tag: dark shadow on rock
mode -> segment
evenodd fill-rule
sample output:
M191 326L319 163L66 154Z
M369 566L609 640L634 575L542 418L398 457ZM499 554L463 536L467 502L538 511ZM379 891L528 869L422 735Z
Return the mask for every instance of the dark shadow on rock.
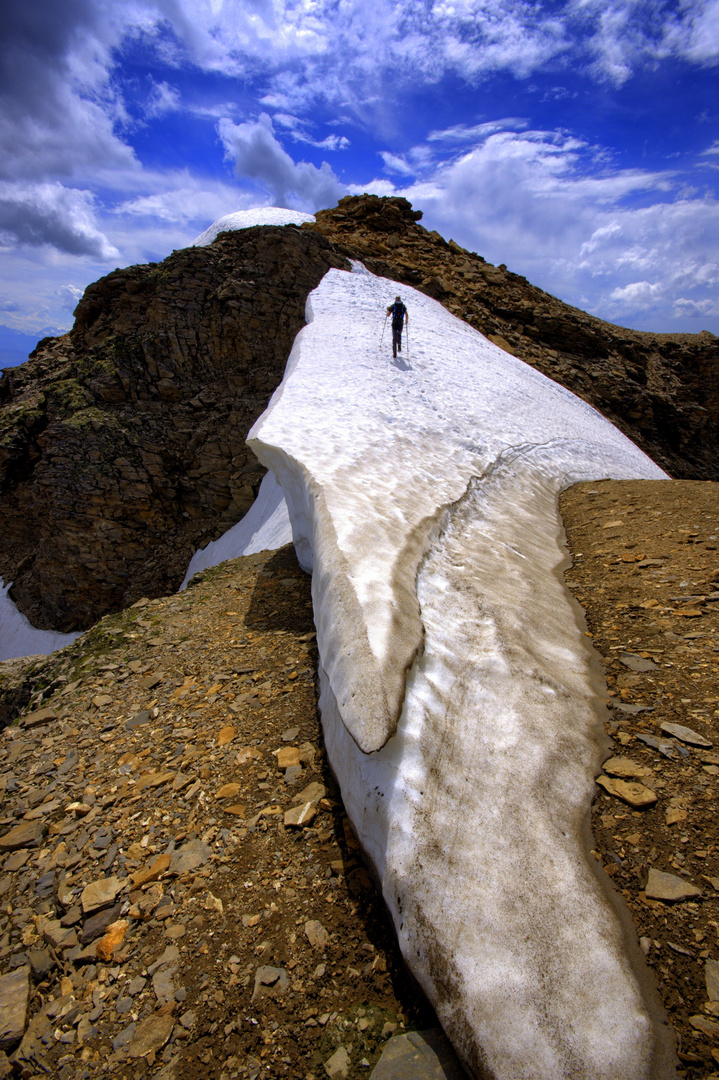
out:
M274 553L259 576L251 598L245 621L246 628L265 632L284 631L298 636L314 632L314 625L311 602L307 588L307 576L300 568L292 545L288 544Z

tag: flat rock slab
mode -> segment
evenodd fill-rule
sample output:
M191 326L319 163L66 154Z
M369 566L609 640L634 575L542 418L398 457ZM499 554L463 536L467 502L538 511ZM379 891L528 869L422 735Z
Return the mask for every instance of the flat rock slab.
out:
M188 842L172 854L169 869L170 874L181 875L193 871L208 862L212 854L212 847L197 839Z
M628 703L615 700L610 701L610 707L629 715L636 715L642 712L649 711L653 711L653 707L647 705L636 703Z
M30 847L35 847L41 842L45 829L41 822L35 821L24 821L14 827L0 838L0 853L8 852Z
M652 768L643 764L636 762L629 758L617 756L609 759L604 763L603 768L606 773L611 776L621 778L632 778L648 776L654 774Z
M295 806L285 813L284 818L284 823L285 827L298 827L309 826L314 819L317 813L317 806L312 802L306 802Z
M679 901L700 896L701 890L686 880L675 875L650 868L646 890L646 896L651 899L670 901Z
M647 735L642 733L637 733L636 738L643 743L651 748L657 750L664 758L672 758L677 745L669 740L661 740L651 735ZM679 748L687 755L690 753L686 748Z
M119 919L122 911L122 904L118 904L111 907L98 911L84 922L80 936L80 939L83 944L87 944L104 935L108 927L114 922Z
M421 1032L411 1032L388 1040L377 1065L370 1075L370 1080L468 1080L467 1075L441 1029L437 1028Z
M173 1030L174 1024L172 1016L168 1014L155 1014L138 1024L127 1047L127 1052L131 1058L138 1058L143 1057L152 1052L156 1053L167 1043Z
M690 745L705 748L711 748L713 743L697 732L683 725L667 722L660 724L661 730Z
M261 966L256 970L252 1000L265 996L283 995L289 988L289 980L286 969L269 966Z
M322 783L316 782L312 782L300 792L292 796L291 802L294 804L317 803L321 799L326 797L326 788Z
M126 886L127 881L121 881L115 877L109 877L88 884L83 890L81 897L82 908L85 916L114 903L115 899Z
M51 722L57 719L57 712L51 708L44 708L25 715L20 721L20 725L26 729L31 729Z
M719 1039L719 1023L711 1020L701 1015L694 1015L689 1018L689 1022L695 1030L699 1031L714 1040Z
M705 981L707 993L709 1001L719 1001L719 962L712 959L707 959L705 967Z
M604 776L599 776L595 782L609 793L621 799L632 807L638 808L652 805L658 801L655 793L640 783L626 781L612 777Z
M29 985L30 967L26 965L9 974L0 977L0 1049L4 1050L14 1047L21 1039L25 1029L29 992Z
M335 1052L324 1064L324 1069L329 1080L347 1080L351 1066L351 1060L345 1046L340 1046Z
M658 665L647 659L635 654L627 654L620 656L620 662L629 669L635 672L645 672L658 670Z

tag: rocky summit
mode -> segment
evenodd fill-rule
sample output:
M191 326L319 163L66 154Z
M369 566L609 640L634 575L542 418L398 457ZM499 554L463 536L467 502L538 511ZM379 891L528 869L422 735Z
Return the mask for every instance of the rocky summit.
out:
M85 629L107 612L120 610L143 595L159 596L178 588L192 553L242 517L255 495L263 472L245 446L245 436L281 379L294 336L303 324L306 297L330 267L349 268L349 260L361 260L371 271L424 291L500 345L593 404L675 478L719 478L719 344L713 335L659 335L621 329L568 306L509 271L424 228L406 199L350 195L303 226L263 226L220 235L210 246L178 250L161 263L118 270L88 288L78 306L70 334L41 341L26 365L5 373L0 381L0 578L13 582L12 597L36 627L59 630Z

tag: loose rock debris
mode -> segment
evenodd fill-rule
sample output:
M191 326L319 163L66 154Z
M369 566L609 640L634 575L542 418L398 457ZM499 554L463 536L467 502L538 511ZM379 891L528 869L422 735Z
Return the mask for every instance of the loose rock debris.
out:
M405 972L381 901L363 864L324 759L315 698L316 657L307 580L288 549L223 564L181 595L141 604L103 621L63 653L28 665L36 694L24 718L1 736L0 901L0 995L5 1049L19 1074L88 1080L101 1076L223 1080L251 1077L369 1076L385 1047L384 1068L400 1056L392 1037L437 1023ZM605 763L605 779L643 787L655 800L641 809L599 787L593 815L595 853L624 896L678 1036L682 1073L689 1080L719 1075L719 845L716 800L719 765L719 628L714 593L719 593L719 498L716 485L685 482L580 484L562 497L562 511L574 562L566 576L604 663L612 754ZM667 725L682 725L705 742L689 743ZM313 820L291 821L308 806Z
M36 699L23 719L0 735L0 1005L2 1046L17 1073L81 1080L102 1076L221 1080L251 1077L326 1077L325 1063L341 1052L348 1079L370 1074L389 1038L407 1028L436 1026L436 1018L406 973L381 899L363 863L323 754L315 691L317 662L309 585L289 548L226 563L179 595L140 604L100 623L70 648L32 666L36 685L50 684L48 699Z
M577 485L561 496L560 505L573 564L564 577L585 612L588 634L599 652L606 681L607 726L612 755L605 763L593 811L594 852L629 906L643 950L658 979L661 997L677 1032L680 1061L687 1079L719 1076L719 1012L718 987L713 980L719 951L719 818L717 811L719 764L719 484L685 481L608 481ZM640 788L647 794L638 799L628 789Z

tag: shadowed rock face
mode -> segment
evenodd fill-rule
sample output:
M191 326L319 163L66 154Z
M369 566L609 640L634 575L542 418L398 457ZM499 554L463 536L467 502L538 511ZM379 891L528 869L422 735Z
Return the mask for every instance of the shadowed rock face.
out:
M13 599L37 627L66 630L86 628L107 612L122 608L142 595L157 596L178 588L193 550L237 521L252 504L264 471L244 443L246 434L280 381L294 337L304 323L305 299L329 268L347 265L320 234L300 234L295 227L267 227L225 234L210 247L184 249L158 264L118 270L89 287L78 305L74 329L64 337L41 341L28 363L2 377L0 420L0 577L14 582Z
M85 290L71 334L41 342L29 361L0 380L0 576L13 583L12 598L38 628L77 630L145 595L162 595L178 587L193 550L237 521L251 505L263 471L245 445L245 437L280 382L294 337L303 324L305 299L330 267L347 268L346 258L361 259L371 271L420 288L499 343L593 404L675 477L719 479L719 342L711 335L655 335L624 330L582 313L418 224L421 214L402 198L348 197L304 227L262 227L221 235L210 247L183 249L161 263L115 271Z

